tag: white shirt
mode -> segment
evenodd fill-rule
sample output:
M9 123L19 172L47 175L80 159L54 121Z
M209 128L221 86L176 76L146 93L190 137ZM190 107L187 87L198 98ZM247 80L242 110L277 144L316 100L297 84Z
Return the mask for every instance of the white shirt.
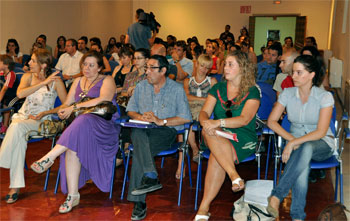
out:
M77 50L75 54L72 56L71 56L67 53L65 53L61 55L55 68L61 71L63 75L74 75L80 73L80 61L83 56L83 54L79 51Z

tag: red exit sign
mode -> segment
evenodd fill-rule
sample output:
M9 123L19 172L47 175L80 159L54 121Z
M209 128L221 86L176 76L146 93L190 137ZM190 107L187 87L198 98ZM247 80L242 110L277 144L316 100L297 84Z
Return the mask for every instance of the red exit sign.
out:
M240 13L251 13L251 6L240 6Z

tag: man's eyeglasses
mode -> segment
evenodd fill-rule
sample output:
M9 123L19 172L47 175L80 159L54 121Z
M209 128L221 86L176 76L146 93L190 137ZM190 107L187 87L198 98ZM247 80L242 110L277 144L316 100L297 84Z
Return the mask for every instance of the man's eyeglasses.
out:
M152 70L160 68L161 67L151 66L146 66L146 68L145 66L146 70L151 69Z
M228 108L228 110L226 110L225 115L229 118L233 117L232 116L232 110L230 108L232 104L232 101L230 100L226 101L225 104L226 108Z
M136 60L141 60L146 58L143 57L136 57L132 59Z

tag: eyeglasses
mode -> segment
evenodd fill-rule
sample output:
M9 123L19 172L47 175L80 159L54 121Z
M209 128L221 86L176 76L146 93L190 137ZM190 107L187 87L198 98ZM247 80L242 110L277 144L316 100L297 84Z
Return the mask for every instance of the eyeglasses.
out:
M233 110L230 109L226 110L225 115L229 118L233 117L232 116L232 111ZM225 104L226 108L230 108L232 104L232 101L230 100L226 101Z
M143 57L136 57L132 59L136 60L141 60L146 58Z
M153 70L156 69L161 67L151 66L145 66L146 70L151 69Z

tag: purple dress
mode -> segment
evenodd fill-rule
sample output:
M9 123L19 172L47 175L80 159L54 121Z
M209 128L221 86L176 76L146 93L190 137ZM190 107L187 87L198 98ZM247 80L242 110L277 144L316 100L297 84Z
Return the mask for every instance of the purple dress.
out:
M93 181L100 190L104 192L109 192L113 162L118 150L119 140L120 126L114 123L115 119L119 118L119 114L117 113L113 115L112 120L108 121L94 114L84 114L77 117L63 133L57 143L75 152L76 152L81 164L81 170L79 178L79 188L83 187L88 179L92 179ZM60 157L61 189L63 193L67 193L67 187L65 159L65 152ZM90 89L87 95L89 97L98 97L100 93L100 89L104 80L102 79ZM80 100L79 94L82 92L79 81L75 94L75 102ZM113 99L113 103L115 104L115 99Z

